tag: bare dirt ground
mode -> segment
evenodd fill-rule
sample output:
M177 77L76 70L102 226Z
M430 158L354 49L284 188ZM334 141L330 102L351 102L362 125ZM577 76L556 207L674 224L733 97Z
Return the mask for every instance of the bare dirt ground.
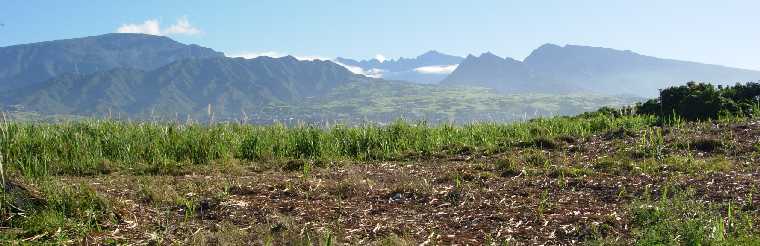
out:
M656 197L664 186L693 188L699 197L710 202L741 201L760 183L760 174L756 146L760 137L760 123L751 122L731 125L696 124L676 129L664 129L664 156L692 156L696 160L710 161L719 158L729 168L708 170L698 167L693 170L661 165L648 169L641 164L667 162L660 158L640 157L634 152L643 135L639 132L615 132L583 139L567 139L550 148L514 147L488 154L477 150L433 156L421 156L400 161L357 162L343 161L317 165L307 171L265 167L261 164L243 164L203 170L179 176L137 176L121 173L91 177L60 177L67 183L87 183L113 204L117 219L100 233L89 237L90 243L103 243L111 240L133 244L296 244L296 240L326 241L356 245L379 244L477 245L506 241L519 244L570 245L602 237L613 238L624 244L630 243L632 230L628 209L631 202L649 194ZM718 148L678 145L696 139L714 139L724 143ZM510 173L497 163L514 159L515 171ZM602 165L604 160L611 160L612 165Z

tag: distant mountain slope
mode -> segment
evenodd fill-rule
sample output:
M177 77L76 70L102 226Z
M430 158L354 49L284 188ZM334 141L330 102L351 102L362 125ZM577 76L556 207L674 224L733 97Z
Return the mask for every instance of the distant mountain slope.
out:
M760 80L760 71L756 71L668 59L664 59L642 55L629 51L624 51L606 48L572 45L560 46L548 44L533 51L525 60L526 65L544 77L558 79L575 84L587 90L608 93L627 93L651 96L657 94L659 89L692 81L702 81L720 84L730 84Z
M489 54L479 57L470 56L450 75L441 83L448 85L471 85L484 86L506 92L562 93L570 91L611 94L631 94L643 96L655 96L659 89L689 81L705 81L722 84L760 80L760 71L755 71L645 56L629 51L623 51L605 48L569 45L562 47L548 43L535 50L522 62L510 59L505 60Z
M476 87L452 87L433 85L421 85L400 81L389 81L369 78L352 73L340 65L327 61L300 61L292 57L274 58L260 57L255 59L227 58L186 59L149 71L127 68L119 68L87 75L65 75L27 87L0 93L0 103L33 115L103 116L111 113L116 117L139 119L184 119L189 116L197 120L206 120L209 104L216 120L238 120L246 118L250 122L260 123L305 121L310 122L340 121L354 123L366 121L388 122L401 117L410 120L426 120L432 122L509 121L554 115L572 115L604 106L618 106L632 103L639 99L585 94L562 96L539 94L501 94L489 89Z
M418 83L428 84L437 83L446 77L464 58L445 54L435 51L430 51L414 58L402 58L395 60L380 61L376 59L358 61L339 57L335 61L350 68L355 72L364 73L362 74L393 80L401 80Z
M0 48L0 90L18 88L41 82L60 75L69 74L87 74L119 68L132 68L146 70L154 69L182 59L195 58L223 57L223 53L195 45L186 45L165 37L140 34L114 34L44 42L11 46Z
M495 89L502 92L515 93L535 92L542 93L560 93L571 92L580 93L581 91L571 85L553 82L552 80L539 78L522 62L509 58L501 58L489 52L477 57L471 55L466 58L453 73L441 82L442 85L473 86L483 87Z
M176 113L187 114L205 115L209 103L219 117L238 116L244 111L252 111L268 105L291 104L324 94L336 87L348 83L365 80L368 78L352 73L337 64L327 61L300 61L291 56L280 58L259 57L255 59L227 58L188 59L176 62L151 71L145 71L129 68L120 68L88 75L66 75L32 86L3 93L0 97L5 105L23 105L26 110L48 113L89 115L113 111L135 116L145 116L149 114L172 115Z

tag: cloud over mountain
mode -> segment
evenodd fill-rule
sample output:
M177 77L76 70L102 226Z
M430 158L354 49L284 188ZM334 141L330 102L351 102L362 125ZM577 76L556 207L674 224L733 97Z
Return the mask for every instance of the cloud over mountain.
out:
M146 34L163 36L170 35L196 35L201 33L201 30L191 24L185 15L177 20L174 24L166 28L162 29L159 21L155 19L151 19L147 20L140 24L124 24L118 28L117 28L116 32L121 33L141 33Z
M428 74L449 74L453 72L458 66L458 63L453 65L425 66L416 68L413 70L419 73Z
M437 83L445 78L449 74L455 70L457 66L464 58L445 54L432 50L414 58L409 58L387 59L381 55L377 55L374 59L366 60L356 60L340 57L335 59L336 62L348 68L353 72L367 76L392 80L401 80L418 83L427 84Z

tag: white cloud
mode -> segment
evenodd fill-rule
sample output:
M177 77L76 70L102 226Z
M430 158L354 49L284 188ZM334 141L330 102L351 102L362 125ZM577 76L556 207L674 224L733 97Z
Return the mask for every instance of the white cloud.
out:
M179 18L175 24L169 27L163 31L164 34L169 35L173 34L177 34L194 35L202 33L199 29L193 26L189 23L189 21L186 16L182 16L184 17Z
M385 70L373 68L374 69L364 70L363 68L356 66L347 65L337 61L333 60L331 61L333 62L344 67L354 74L358 74L374 78L382 78L384 73L386 72Z
M145 21L141 24L124 24L115 30L119 33L141 33L153 35L159 35L161 36L178 34L176 35L196 35L201 33L201 30L191 25L187 17L180 17L176 22L176 23L168 27L169 28L162 29L159 21L155 19L150 19Z
M380 54L377 54L375 57L375 59L382 63L383 62L387 60L387 59L384 55Z
M347 65L336 61L334 61L335 63L344 67L350 71L351 72L357 74L363 74L364 72L364 70L360 67Z
M453 72L458 66L459 65L453 65L432 66L428 66L420 67L414 69L416 72L424 74L449 74Z
M152 20L147 20L141 24L125 24L118 28L117 31L119 33L141 33L153 35L161 35L160 24L156 19L150 19Z
M387 72L386 70L373 68L372 69L366 70L362 74L368 77L377 78L382 78L385 72Z

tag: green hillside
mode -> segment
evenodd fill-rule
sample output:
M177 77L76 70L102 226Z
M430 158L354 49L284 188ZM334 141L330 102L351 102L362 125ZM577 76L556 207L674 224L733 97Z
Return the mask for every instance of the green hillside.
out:
M449 87L430 85L421 85L390 81L375 81L367 83L355 83L336 88L325 97L310 99L303 107L308 110L329 113L334 119L355 120L367 119L374 121L387 122L400 118L411 120L425 120L434 122L507 121L521 120L543 116L564 115L572 115L594 110L602 106L621 106L633 104L640 99L634 97L620 96L605 96L589 94L561 95L539 94L501 94L490 89L474 87Z
M0 47L0 90L15 89L37 84L58 76L70 74L83 75L106 71L116 68L129 68L145 70L151 70L179 60L197 58L224 57L224 54L201 46L183 44L166 37L141 34L114 33L102 35L70 39L50 41L4 47Z

